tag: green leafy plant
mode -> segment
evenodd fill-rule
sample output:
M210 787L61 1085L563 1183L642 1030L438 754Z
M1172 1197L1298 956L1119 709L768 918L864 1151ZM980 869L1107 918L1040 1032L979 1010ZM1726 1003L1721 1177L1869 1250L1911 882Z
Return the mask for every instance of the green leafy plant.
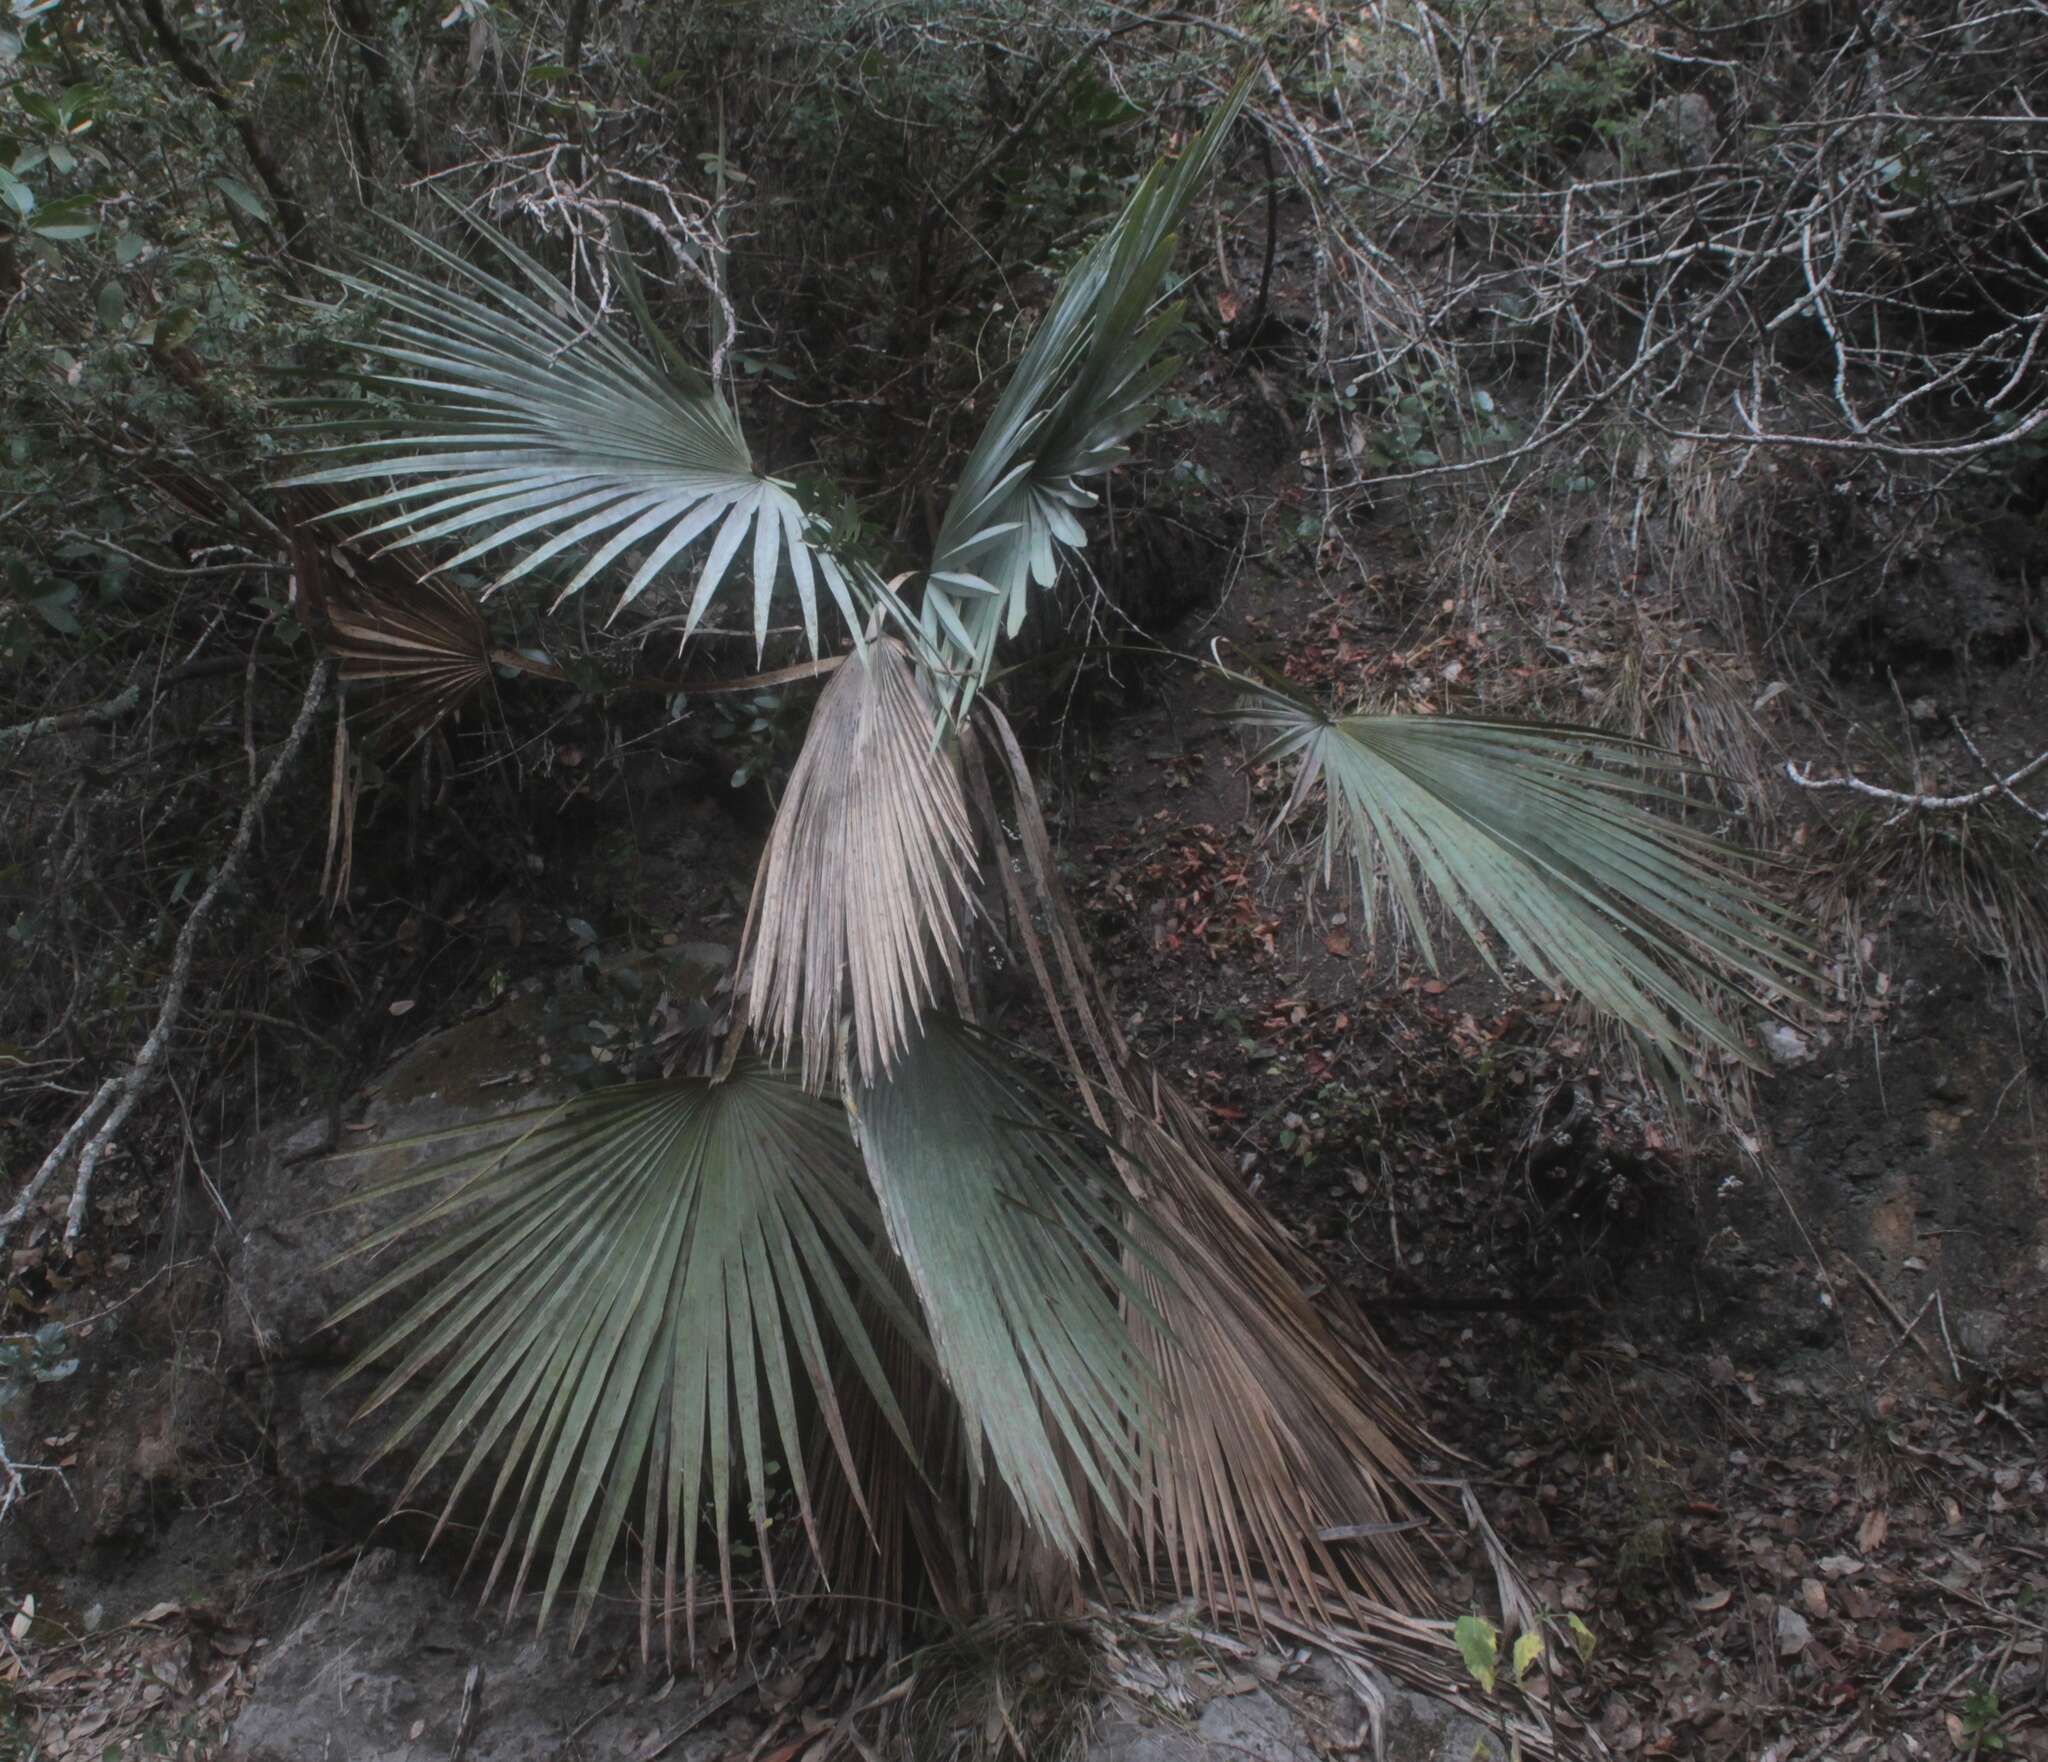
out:
M2003 1751L2007 1746L2004 1734L1995 1728L2005 1715L1995 1688L1977 1684L1965 1697L1960 1721L1963 1737L1973 1749L1979 1748L1992 1751Z
M9 1383L46 1383L67 1379L79 1370L80 1361L67 1330L62 1323L50 1323L30 1334L0 1338L0 1388Z
M1491 1620L1473 1613L1459 1617L1453 1625L1453 1638L1467 1674L1490 1697L1499 1685L1503 1671L1501 1631ZM1519 1684L1546 1659L1548 1643L1540 1625L1518 1631L1509 1647L1506 1667L1510 1682ZM1566 1631L1581 1661L1589 1661L1596 1645L1593 1634L1576 1614L1566 1615Z

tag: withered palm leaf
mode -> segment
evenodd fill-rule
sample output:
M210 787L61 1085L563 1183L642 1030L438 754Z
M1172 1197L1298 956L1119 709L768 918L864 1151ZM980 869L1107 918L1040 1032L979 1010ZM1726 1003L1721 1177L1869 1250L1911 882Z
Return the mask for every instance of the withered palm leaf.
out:
M419 234L405 236L449 278L446 286L395 265L378 265L338 281L389 314L362 351L385 368L364 381L405 394L410 416L394 435L388 423L366 437L344 422L328 425L342 462L295 477L296 486L382 485L334 511L338 518L375 517L365 532L394 534L394 544L459 546L439 567L452 569L528 539L531 548L491 584L502 588L568 552L590 553L560 594L577 592L617 559L639 555L618 602L629 604L699 539L710 542L687 607L685 637L697 627L744 545L750 558L757 646L765 642L771 596L786 562L814 653L819 651L817 582L821 577L850 627L857 624L856 589L787 484L757 471L735 416L715 386L701 376L659 366L621 339L608 321L507 240L472 222L513 272L502 278Z
M1370 929L1381 865L1404 928L1434 964L1422 889L1438 899L1490 963L1492 935L1542 983L1581 996L1657 1048L1675 1066L1707 1047L1754 1062L1727 1010L1749 989L1767 999L1798 995L1807 973L1807 950L1791 933L1790 915L1770 901L1736 849L1655 809L1684 803L1653 777L1686 767L1677 757L1645 744L1587 729L1411 714L1324 715L1277 692L1240 680L1249 691L1241 719L1270 738L1262 755L1296 767L1283 821L1323 791L1323 877L1342 861L1361 878Z
M299 530L294 535L295 568L308 618L325 650L338 661L341 680L365 698L367 731L374 742L409 747L465 705L490 680L491 648L488 627L474 602L450 584L436 580L394 579L391 567L359 571L341 556L320 557L319 548Z
M1321 1281L1313 1265L1235 1192L1215 1164L1183 1102L1162 1084L1153 1089L1160 1117L1125 1116L1122 1125L1139 1167L1164 1277L1134 1260L1131 1271L1165 1326L1134 1310L1132 1332L1166 1393L1161 1424L1148 1440L1139 1496L1125 1521L1151 1571L1209 1606L1257 1621L1264 1596L1304 1621L1355 1613L1353 1598L1408 1611L1432 1608L1435 1594L1415 1552L1415 1532L1441 1528L1446 1516L1417 1478L1410 1452L1432 1444L1412 1423L1413 1396L1363 1322L1341 1304L1313 1303L1305 1293Z
M579 1627L638 1502L650 1604L655 1551L663 1544L663 1621L671 1643L679 1569L693 1644L699 1518L709 1502L729 1612L735 1488L766 1552L770 1457L788 1464L806 1532L817 1547L796 1367L800 1366L839 1471L854 1471L833 1383L834 1363L860 1378L889 1427L904 1428L863 1314L914 1340L920 1335L876 1256L882 1226L838 1107L749 1062L723 1080L685 1079L612 1088L506 1118L477 1146L372 1189L365 1198L455 1181L408 1218L368 1237L357 1251L427 1240L347 1307L345 1315L431 1274L409 1308L364 1349L347 1374L389 1363L363 1414L409 1395L408 1411L377 1449L380 1456L434 1425L416 1457L407 1492L454 1451L464 1458L441 1523L492 1457L500 1460L478 1531L505 1526L485 1595L513 1561L515 1602L545 1540L551 1548L540 1605L544 1619L580 1545Z
M1144 1310L1150 1301L1123 1268L1126 1252L1143 1261L1107 1141L1072 1116L1000 1046L955 1019L933 1013L881 1082L853 1086L847 1105L894 1244L914 1287L947 1385L960 1406L975 1474L983 1441L995 1472L1044 1541L1070 1559L1087 1552L1087 1494L1116 1510L1135 1490L1142 1440L1155 1415L1157 1390L1134 1346L1119 1302Z
M959 972L967 882L976 865L956 761L939 737L932 695L900 642L885 637L846 658L821 696L773 828L752 903L745 959L749 1005L754 1026L779 1051L797 1046L806 1080L815 1088L832 1069L843 1008L850 995L854 1064L862 1082L877 1082L914 1033L918 1013L934 1000L940 975Z

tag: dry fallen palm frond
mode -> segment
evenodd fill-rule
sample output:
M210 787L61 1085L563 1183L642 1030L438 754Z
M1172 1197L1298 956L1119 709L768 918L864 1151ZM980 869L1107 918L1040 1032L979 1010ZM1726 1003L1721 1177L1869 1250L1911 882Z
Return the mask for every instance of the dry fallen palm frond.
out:
M356 812L360 791L359 771L351 753L345 705L337 715L332 755L328 836L319 889L330 913L347 899L352 877Z
M1303 1619L1357 1618L1361 1606L1433 1611L1436 1595L1414 1544L1439 1539L1447 1514L1417 1477L1408 1452L1420 1446L1445 1454L1412 1420L1413 1396L1375 1335L1340 1299L1308 1297L1322 1282L1313 1265L1232 1189L1180 1097L1153 1078L1149 1112L1120 1115L1143 1210L1157 1229L1160 1276L1135 1263L1130 1270L1160 1322L1134 1309L1131 1330L1167 1392L1166 1420L1149 1440L1140 1495L1125 1520L1151 1573L1218 1610L1257 1623L1263 1594Z
M457 588L433 579L416 580L386 564L359 565L299 530L293 532L293 565L305 617L325 651L337 661L343 686L353 687L367 699L366 722L369 742L390 747L410 747L451 716L490 681L492 654L488 628L479 609Z
M908 1449L862 1375L835 1354L835 1390L844 1418L853 1474L836 1474L831 1441L821 1433L813 1440L811 1472L817 1491L815 1570L847 1656L862 1659L892 1653L916 1613L932 1608L948 1623L972 1620L974 1572L964 1514L968 1505L967 1472L958 1406L947 1392L929 1355L899 1332L880 1328L863 1304L863 1319L878 1342L881 1368L910 1441ZM907 1306L914 1299L907 1287L898 1293Z
M976 865L957 766L939 737L932 699L901 643L879 638L842 663L821 696L773 829L751 906L743 961L751 1022L780 1054L797 1045L805 1079L814 1089L825 1080L838 1051L843 1000L850 991L854 1072L864 1084L880 1081L914 1032L918 1014L936 998L938 972L959 980L967 881Z

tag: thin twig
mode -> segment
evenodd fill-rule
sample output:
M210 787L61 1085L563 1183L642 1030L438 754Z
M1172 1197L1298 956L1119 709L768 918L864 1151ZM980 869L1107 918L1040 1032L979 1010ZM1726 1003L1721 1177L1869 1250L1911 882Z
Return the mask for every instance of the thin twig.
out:
M1938 1376L1943 1368L1932 1350L1915 1332L1919 1317L1909 1324L1901 1313L1871 1275L1855 1259L1848 1262L1869 1293L1898 1329L1903 1341L1909 1340Z
M126 1073L106 1080L66 1131L0 1221L1 1248L55 1175L77 1152L77 1170L63 1238L67 1247L75 1242L82 1228L93 1176L104 1153L123 1126L157 1070L181 1013L199 936L218 898L237 881L263 810L305 741L333 677L334 663L323 658L314 667L290 732L245 805L229 849L180 931L155 1025Z
M73 729L116 722L136 711L141 701L140 683L129 686L105 700L71 710L57 712L0 730L0 749ZM230 656L192 662L171 670L154 683L158 692L188 681L239 671L243 662Z

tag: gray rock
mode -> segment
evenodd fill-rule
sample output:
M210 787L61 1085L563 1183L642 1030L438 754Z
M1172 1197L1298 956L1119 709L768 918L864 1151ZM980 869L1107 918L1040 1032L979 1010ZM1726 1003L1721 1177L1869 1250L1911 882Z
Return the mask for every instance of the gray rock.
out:
M1333 1749L1372 1754L1365 1713L1334 1670L1310 1666L1302 1693L1294 1688L1295 1678L1277 1692L1265 1689L1210 1699L1196 1719L1179 1723L1126 1710L1103 1725L1087 1752L1085 1762L1316 1762ZM1379 1690L1385 1713L1381 1762L1504 1762L1509 1750L1503 1739L1451 1705L1383 1682Z
M338 1323L339 1311L409 1251L403 1243L360 1257L348 1252L369 1233L412 1214L432 1193L421 1189L357 1204L364 1189L450 1153L447 1140L405 1148L401 1140L467 1126L485 1127L517 1109L550 1098L527 1074L539 1072L539 1000L522 998L421 1040L375 1079L367 1109L341 1129L341 1148L376 1154L319 1156L325 1121L305 1122L256 1145L237 1211L239 1238L228 1271L234 1289L224 1314L229 1350L265 1420L281 1477L301 1501L356 1534L368 1533L404 1483L402 1463L363 1473L377 1433L351 1424L356 1410L376 1384L367 1373L343 1385L339 1373L400 1312L406 1293L397 1293Z
M1633 128L1628 157L1632 171L1648 172L1698 168L1712 161L1719 125L1711 104L1703 94L1683 93L1658 100Z
M320 1153L329 1127L324 1118L303 1122L257 1142L241 1183L224 1321L229 1356L262 1415L281 1477L300 1502L353 1536L369 1535L404 1487L409 1462L400 1455L371 1465L368 1459L397 1411L357 1426L353 1416L377 1385L375 1364L344 1384L341 1371L374 1343L414 1296L410 1286L343 1318L341 1310L421 1245L410 1238L364 1254L351 1252L369 1236L412 1215L437 1195L425 1186L366 1201L364 1192L450 1156L509 1115L571 1093L553 1069L562 1048L547 1039L550 996L537 988L415 1042L367 1086L368 1104L341 1125L337 1150ZM683 1022L729 967L730 952L717 944L687 944L632 960L636 1004ZM561 1021L620 1017L620 986L598 985L579 967L557 977L551 1011ZM407 1502L437 1512L456 1471L450 1461Z
M331 1326L339 1309L400 1258L396 1247L369 1258L343 1258L367 1233L408 1215L432 1195L418 1190L369 1204L354 1203L366 1188L450 1153L446 1140L404 1149L400 1141L464 1126L481 1127L549 1096L526 1073L540 1074L539 1002L522 997L497 1010L429 1036L405 1052L373 1082L368 1108L342 1127L335 1153L317 1154L326 1122L307 1121L258 1147L243 1189L239 1249L232 1266L241 1297L238 1345L263 1361L341 1363L356 1353L397 1308L391 1303Z
M366 1555L317 1608L268 1654L228 1738L222 1762L446 1762L466 1721L465 1762L586 1762L639 1755L700 1714L702 1722L661 1754L686 1762L742 1752L752 1737L705 1703L699 1684L617 1667L621 1657L637 1660L634 1616L626 1611L599 1611L584 1643L572 1654L559 1622L537 1639L528 1618L502 1628L478 1617L472 1600L383 1551Z
M2010 1323L2004 1313L1989 1309L1971 1309L1960 1312L1955 1319L1955 1338L1958 1349L1964 1356L1982 1366L1996 1365L2011 1332Z

